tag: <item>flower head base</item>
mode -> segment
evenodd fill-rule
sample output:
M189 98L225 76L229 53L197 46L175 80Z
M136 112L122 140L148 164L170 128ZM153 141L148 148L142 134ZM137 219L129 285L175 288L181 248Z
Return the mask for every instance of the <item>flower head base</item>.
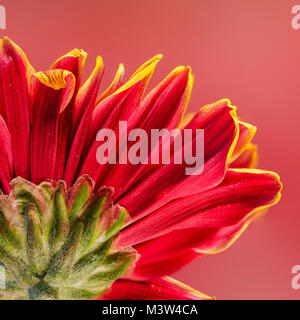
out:
M108 188L102 188L93 194L93 181L86 176L81 176L71 189L67 190L64 182L44 182L37 186L21 178L17 178L12 181L12 191L8 196L0 195L0 259L6 269L7 288L0 292L1 299L91 299L103 294L115 280L121 276L135 260L137 255L135 250L129 248L117 251L112 247L116 236L128 218L127 211L121 207L113 205L111 198L113 192Z

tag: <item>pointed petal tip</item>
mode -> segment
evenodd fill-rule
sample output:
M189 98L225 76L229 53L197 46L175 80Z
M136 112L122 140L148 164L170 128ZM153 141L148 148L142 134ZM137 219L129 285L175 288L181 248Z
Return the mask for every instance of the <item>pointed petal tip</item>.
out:
M163 58L163 56L162 54L158 54L156 55L147 61L142 65L134 72L130 78L131 79L132 79L136 76L141 73L145 70L147 70L151 65L153 70L159 61Z
M160 54L160 53L156 55L155 54L154 58L159 60L163 59L163 54Z
M183 290L187 296L187 297L194 298L194 300L216 300L216 298L214 297L209 296L177 280L171 277L167 276L163 278L163 279Z
M101 56L97 56L96 61L96 66L103 66L103 60Z
M120 63L117 70L115 78L120 78L118 77L116 76L122 74L122 76L125 72L125 67L123 63Z
M13 44L13 42L6 36L4 36L2 40L1 38L1 44L5 47L6 47Z
M149 60L144 64L130 77L129 81L128 81L112 94L112 95L116 95L132 87L139 82L143 80L145 80L146 81L145 86L146 86L155 70L156 66L161 59L160 55L157 55Z

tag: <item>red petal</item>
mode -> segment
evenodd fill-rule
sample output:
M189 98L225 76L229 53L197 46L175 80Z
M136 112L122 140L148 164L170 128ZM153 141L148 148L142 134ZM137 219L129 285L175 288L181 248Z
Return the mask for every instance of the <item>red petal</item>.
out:
M75 76L76 82L73 96L69 104L64 111L60 114L59 119L58 147L59 152L56 158L55 179L62 179L65 165L66 155L70 147L71 132L72 128L73 112L75 99L81 83L81 77L87 54L82 50L74 49L57 60L51 67L51 69L60 69L70 71Z
M0 187L4 192L8 194L10 190L9 182L13 177L13 162L11 144L11 137L5 122L3 118L0 115L0 147L1 145L0 152Z
M165 128L170 130L176 128L180 123L188 103L192 88L193 82L193 77L191 74L191 69L188 67L178 67L171 72L156 88L154 88L142 102L140 110L135 119L133 119L134 124L129 124L128 130L135 128L142 128L150 135L150 130L154 128L159 129ZM128 164L124 165L113 166L109 173L102 182L104 184L109 184L115 188L115 199L119 198L124 191L126 191L133 182L143 171L147 170L149 166L141 164L137 165ZM134 144L132 143L128 145L128 149Z
M24 53L20 48L7 38L0 41L1 58L0 56L0 91L1 95L0 102L1 107L0 111L6 122L11 135L12 143L12 149L14 160L15 175L28 178L29 164L29 150L30 128L30 115L29 92L29 85L31 69L32 69Z
M67 161L64 177L67 183L71 185L79 168L78 168L80 161L81 157L83 157L83 150L86 145L86 141L90 127L91 117L95 104L100 84L101 79L103 74L103 62L101 57L98 57L96 61L96 65L92 73L89 78L85 83L80 89L77 97L75 102L73 123L74 125L73 130L75 134L72 143Z
M162 276L169 275L179 270L184 266L197 257L207 254L219 253L229 247L235 241L254 218L256 214L234 225L220 228L191 228L178 231L174 231L164 236L157 238L136 246L140 256L133 273L130 276L131 279L154 279Z
M97 98L96 104L98 104L107 97L111 95L117 90L124 84L125 72L124 65L122 64L120 64L117 71L115 76L112 82L108 88Z
M157 87L156 87L146 96L141 105L139 113L134 121L135 121L135 127L142 128L147 131L154 128L159 129L163 128L172 129L178 127L183 117L190 97L193 85L193 77L191 73L191 67L176 67Z
M195 290L190 287L179 282L169 277L164 278L158 279L152 282L144 282L125 280L117 280L106 294L98 299L105 300L201 300L214 299L202 293Z
M59 116L67 106L71 99L74 91L75 83L75 79L73 74L67 71L59 70L51 70L44 73L40 72L33 75L32 80L32 122L31 145L31 181L38 184L44 179L54 179L58 138L58 134Z
M203 230L214 228L220 228L237 224L255 209L262 206L270 206L277 202L281 186L279 178L276 174L268 172L250 169L246 170L230 169L227 173L223 182L217 187L195 195L179 199L168 204L137 222L131 225L121 233L119 241L120 245L125 247L130 246L162 236L172 231L190 228L199 228Z
M226 99L201 108L199 112L187 126L186 128L199 128L204 129L205 135L204 141L205 159L204 169L201 175L186 175L186 165L181 165L171 164L162 166L149 172L146 177L142 177L140 184L134 185L126 195L119 201L122 206L126 207L134 221L146 215L173 200L182 197L189 196L214 187L222 181L230 158L238 136L238 126L234 111Z
M73 120L75 131L77 127L86 110L90 108L95 106L95 103L104 69L103 68L103 63L102 59L99 55L96 60L96 65L92 73L87 81L83 85L80 89L75 103L73 115Z

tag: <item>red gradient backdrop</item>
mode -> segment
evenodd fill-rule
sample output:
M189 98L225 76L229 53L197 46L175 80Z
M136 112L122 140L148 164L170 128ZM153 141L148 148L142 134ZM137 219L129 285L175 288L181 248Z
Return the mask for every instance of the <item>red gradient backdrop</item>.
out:
M300 4L300 0L198 0L53 0L49 1L31 0L0 0L0 5L5 5L7 12L7 30L0 30L1 37L7 35L24 49L36 69L46 69L56 58L75 47L84 48L89 54L87 70L91 70L97 54L102 55L106 68L103 86L111 80L119 62L124 62L128 74L150 57L159 52L164 54L164 59L160 64L152 81L152 85L177 65L190 64L196 79L189 109L194 110L205 104L224 97L230 98L233 104L238 106L239 116L259 127L255 141L259 145L260 167L278 172L284 184L282 201L264 217L252 225L230 249L220 254L199 259L176 274L177 278L210 295L214 295L220 299L300 299L300 292L291 288L291 267L300 263L300 208L299 204L300 158L299 140L300 120L300 31L291 29L292 5Z

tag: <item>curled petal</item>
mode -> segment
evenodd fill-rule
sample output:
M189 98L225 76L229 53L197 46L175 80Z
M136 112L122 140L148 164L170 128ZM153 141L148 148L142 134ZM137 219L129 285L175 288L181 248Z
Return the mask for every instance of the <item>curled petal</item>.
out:
M62 179L64 170L67 152L69 151L71 138L73 115L74 104L78 91L80 87L82 74L86 59L87 54L84 50L74 49L63 56L54 62L50 68L51 69L60 69L70 71L74 76L76 80L74 91L74 94L70 102L66 108L59 116L58 150L61 150L57 155L56 161L55 176L56 179Z
M32 78L31 96L32 102L32 122L31 145L31 180L35 183L40 183L43 179L54 179L58 139L59 115L65 110L73 95L75 84L75 79L72 73L58 69L44 72L35 73Z
M74 75L76 79L76 87L80 87L81 78L83 70L87 56L87 53L83 50L77 49L73 49L58 59L51 65L50 69L60 69L69 71L74 74Z
M23 51L15 44L7 38L0 40L0 111L6 122L11 135L12 150L14 159L14 168L16 176L22 176L28 179L29 163L29 150L30 128L30 115L29 92L29 86L30 76L32 69Z
M107 300L210 300L214 298L208 296L184 284L169 277L158 279L152 282L141 281L119 280L114 283L109 291L103 296L98 299Z

